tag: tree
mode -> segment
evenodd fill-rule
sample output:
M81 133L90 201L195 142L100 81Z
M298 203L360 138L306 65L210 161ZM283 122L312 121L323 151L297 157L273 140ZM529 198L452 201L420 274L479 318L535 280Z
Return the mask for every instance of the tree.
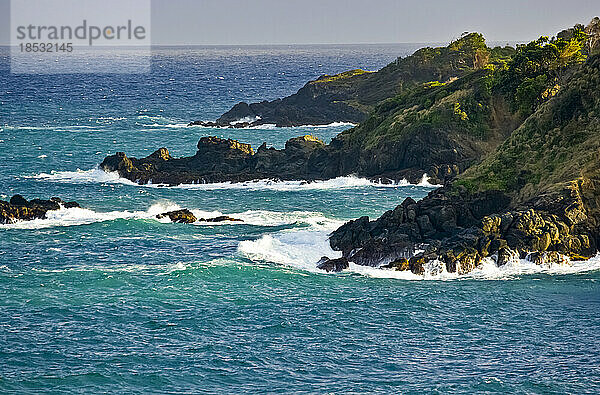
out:
M587 49L590 54L594 53L596 51L600 50L600 18L596 17L588 24L589 25L585 28L585 32L588 37L586 45Z

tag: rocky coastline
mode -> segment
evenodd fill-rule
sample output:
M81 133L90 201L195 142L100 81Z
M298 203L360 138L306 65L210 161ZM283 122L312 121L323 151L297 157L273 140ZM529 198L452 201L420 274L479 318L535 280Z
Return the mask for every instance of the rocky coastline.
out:
M295 108L294 114L309 114L316 108L324 114L331 106L319 102L324 97L311 90L330 92L336 87L352 91L353 102L329 98L336 105L352 105L365 111L361 118L326 117L321 120L306 119L290 122L265 116L265 112L249 112L253 105L239 104L234 112L210 124L197 122L209 126L236 127L267 123L298 125L328 123L341 120L353 122L362 121L359 125L342 132L327 145L308 135L289 140L281 151L264 144L255 151L249 144L207 136L200 139L197 152L193 157L173 158L165 147L144 158L130 158L123 152L106 158L100 166L107 171L117 171L120 176L141 184L150 182L171 185L186 183L238 182L262 179L315 181L351 175L377 180L420 182L426 174L434 184L441 184L455 177L497 147L522 122L522 116L512 108L506 95L488 88L493 68L498 67L515 51L511 48L489 48L481 35L474 33L463 36L446 47L425 48L374 73L354 71L335 76L325 76L306 85L310 92L280 100L278 106L301 97L309 98L313 109ZM335 109L332 114L343 114L345 110ZM258 120L241 123L236 121L254 118ZM369 105L355 104L364 99Z
M594 55L574 71L561 91L553 98L541 106L499 147L480 164L471 168L444 187L434 191L418 203L409 198L373 222L365 217L347 223L330 235L331 248L342 252L343 257L356 264L386 268L422 274L426 271L445 271L449 273L466 274L480 266L485 258L491 259L500 267L516 259L526 259L537 264L567 264L572 260L585 260L597 255L600 244L600 121L600 55Z
M539 264L563 264L595 256L600 245L600 59L600 19L595 18L589 26L577 25L550 38L544 37L516 48L488 48L481 34L467 34L443 48L426 48L375 73L354 72L341 76L323 76L318 89L343 86L355 99L336 102L365 111L360 124L339 134L328 145L309 135L287 140L284 149L268 148L265 142L255 151L250 145L229 139L201 137L195 156L174 159L165 147L142 159L132 158L121 152L105 158L100 167L140 184L152 183L169 185L264 179L313 181L351 175L390 181L405 179L416 184L426 173L433 183L445 185L417 203L410 198L372 222L367 216L347 223L330 235L330 246L343 254L339 259L322 258L316 265L324 271L342 271L351 263L421 274L431 271L466 274L490 260L500 267L520 258ZM306 93L271 103L239 104L210 126L252 125L262 122L288 127L318 121L289 117L289 113L310 115L314 109L285 107ZM319 106L326 110L331 96L314 95L313 104L327 97ZM317 89L314 80L302 89ZM236 123L242 119L256 119L245 124ZM328 124L333 119L325 117L322 121Z
M214 121L193 121L188 124L209 127L240 128L272 124L281 127L295 127L307 125L326 125L336 122L359 123L368 119L370 112L383 100L393 97L418 85L432 81L447 81L461 77L483 66L476 60L483 52L489 50L499 57L513 52L511 48L499 48L491 49L483 48L481 44L482 37L475 32L464 36L445 47L426 47L418 50L412 55L398 59L382 69L374 72L357 69L333 75L323 75L309 82L294 94L284 98L253 103L240 102Z

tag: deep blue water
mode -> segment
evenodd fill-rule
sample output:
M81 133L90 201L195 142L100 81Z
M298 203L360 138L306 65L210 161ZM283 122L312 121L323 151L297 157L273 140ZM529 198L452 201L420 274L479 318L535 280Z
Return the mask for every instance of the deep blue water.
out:
M95 169L104 156L121 151L140 156L166 145L174 156L193 154L198 139L205 134L232 137L257 145L264 141L280 148L289 137L312 132L327 141L349 126L220 130L185 126L190 120L213 119L238 102L272 99L293 93L308 80L354 68L377 69L415 48L399 46L350 46L159 48L154 51L151 75L10 75L5 54L0 63L0 196L4 200L18 192L28 198L58 196L79 202L85 209L60 210L46 220L0 226L0 392L28 393L51 392L175 392L242 393L256 392L361 393L423 392L600 393L600 259L567 267L537 268L522 261L502 271L488 267L463 278L431 273L425 278L354 266L344 274L322 274L314 264L324 254L335 255L328 247L327 234L345 221L363 215L377 216L409 197L422 198L431 188L424 186L382 186L351 177L309 185L265 182L167 188L136 186ZM175 207L189 208L204 217L224 213L244 219L244 224L189 225L158 222L153 215Z

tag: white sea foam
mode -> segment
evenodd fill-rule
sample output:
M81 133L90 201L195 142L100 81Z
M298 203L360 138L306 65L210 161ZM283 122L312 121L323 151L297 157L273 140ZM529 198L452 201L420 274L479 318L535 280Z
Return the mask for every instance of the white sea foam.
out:
M179 209L179 206L170 202L165 201L153 204L147 211L121 211L99 212L84 208L64 208L57 210L47 211L45 219L37 219L29 221L19 221L9 224L0 224L0 229L39 229L53 227L63 227L83 225L101 222L113 221L120 219L150 219L157 220L156 215L162 213Z
M199 184L182 184L169 188L177 188L195 190L212 190L233 189L287 191L322 190L348 189L365 187L392 188L412 186L435 188L440 186L430 183L426 173L418 184L411 184L407 180L386 184L354 176L337 177L329 180L308 182L304 181L286 181L260 180L244 182L228 182ZM115 172L106 172L98 168L89 170L63 171L53 171L49 173L42 173L31 176L24 176L27 178L58 182L73 183L105 183L122 184L154 188L169 187L163 184L150 184L140 185L121 177Z
M0 224L0 229L38 229L52 227L58 227L84 225L94 223L111 221L120 219L135 220L153 220L163 223L171 223L169 218L156 219L156 215L180 209L179 205L169 201L159 201L144 211L131 211L127 210L121 211L99 212L84 208L63 208L59 210L48 211L45 219L38 219L30 221L20 221L10 224ZM340 226L343 222L331 219L317 212L298 211L292 212L280 212L261 210L252 210L236 213L223 213L219 210L207 211L196 209L190 209L199 220L193 225L205 226L242 225L271 227L297 224L302 225L318 230L331 230ZM204 222L200 220L214 218L222 215L226 215L243 221Z
M376 278L385 278L407 280L430 280L441 281L470 279L485 280L510 280L520 278L524 275L541 274L559 275L584 273L591 271L600 270L600 254L587 261L576 261L569 264L553 264L539 265L523 259L516 259L501 267L497 266L494 259L486 258L480 267L465 275L447 272L444 264L438 261L431 261L426 264L424 275L416 275L409 271L399 271L363 266L350 262L348 269L344 270L342 274L356 274ZM238 252L243 256L253 261L274 263L312 272L324 272L317 269L316 264L323 255L332 259L341 257L341 253L331 249L328 239L328 235L335 227L325 227L321 229L287 230L263 236L257 240L243 241L238 244Z
M243 182L229 182L198 184L183 184L172 187L177 188L199 190L241 189L248 190L298 191L311 190L325 190L348 189L367 187L388 188L392 188L412 186L433 187L440 187L429 183L427 175L417 184L412 184L405 180L394 183L383 183L374 181L364 178L353 176L345 176L327 180L307 182L308 181L289 181L259 180ZM147 186L165 186L163 185L150 185Z
M303 125L299 126L289 127L289 129L316 129L336 127L352 127L356 126L356 124L345 122L333 122L333 123L322 125ZM270 130L282 128L274 124L262 124L248 127L242 129Z
M106 172L98 168L88 170L77 169L76 171L53 171L49 173L42 173L31 176L25 176L24 178L36 179L46 181L81 184L79 183L105 183L133 185L139 185L131 181L121 177L115 172Z
M328 231L323 230L319 231L315 230L296 230L294 231L285 231L270 235L266 235L256 240L242 241L238 247L238 251L244 256L252 261L267 262L275 263L313 272L321 271L316 268L316 262L323 256L327 256L331 258L338 258L342 254L332 250L327 237Z
M253 116L249 116L240 119L236 121L230 122L230 125L236 125L242 123L251 123L260 120L261 118L260 116L256 116L252 117Z
M224 214L219 211L208 212L199 210L191 210L194 215L199 219L215 218L219 216L226 215L235 219L241 219L243 222L234 221L212 222L207 222L197 221L194 225L245 225L270 227L297 224L309 226L311 229L324 230L330 230L335 229L343 224L343 222L326 217L320 213L316 212L303 211L285 212L279 212L263 210L250 210L238 213L230 213Z
M152 123L154 124L144 125L145 127L164 128L183 128L188 126L188 124L186 123L176 123L164 124Z

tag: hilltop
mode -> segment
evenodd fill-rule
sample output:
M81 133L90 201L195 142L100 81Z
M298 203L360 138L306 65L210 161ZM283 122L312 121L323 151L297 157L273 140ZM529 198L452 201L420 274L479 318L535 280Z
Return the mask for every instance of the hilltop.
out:
M470 33L444 47L433 48L428 47L417 50L414 54L404 58L399 58L379 71L373 72L357 69L334 75L324 75L315 80L309 82L295 94L281 99L250 104L243 102L237 104L214 122L195 121L190 124L227 127L233 124L238 127L243 126L255 126L263 124L275 124L280 127L310 125L323 125L335 122L345 122L358 123L364 121L377 104L384 100L422 83L433 81L447 81L460 77L473 70L482 68L491 63L499 63L504 61L515 51L511 48L488 48L482 35L475 33Z

